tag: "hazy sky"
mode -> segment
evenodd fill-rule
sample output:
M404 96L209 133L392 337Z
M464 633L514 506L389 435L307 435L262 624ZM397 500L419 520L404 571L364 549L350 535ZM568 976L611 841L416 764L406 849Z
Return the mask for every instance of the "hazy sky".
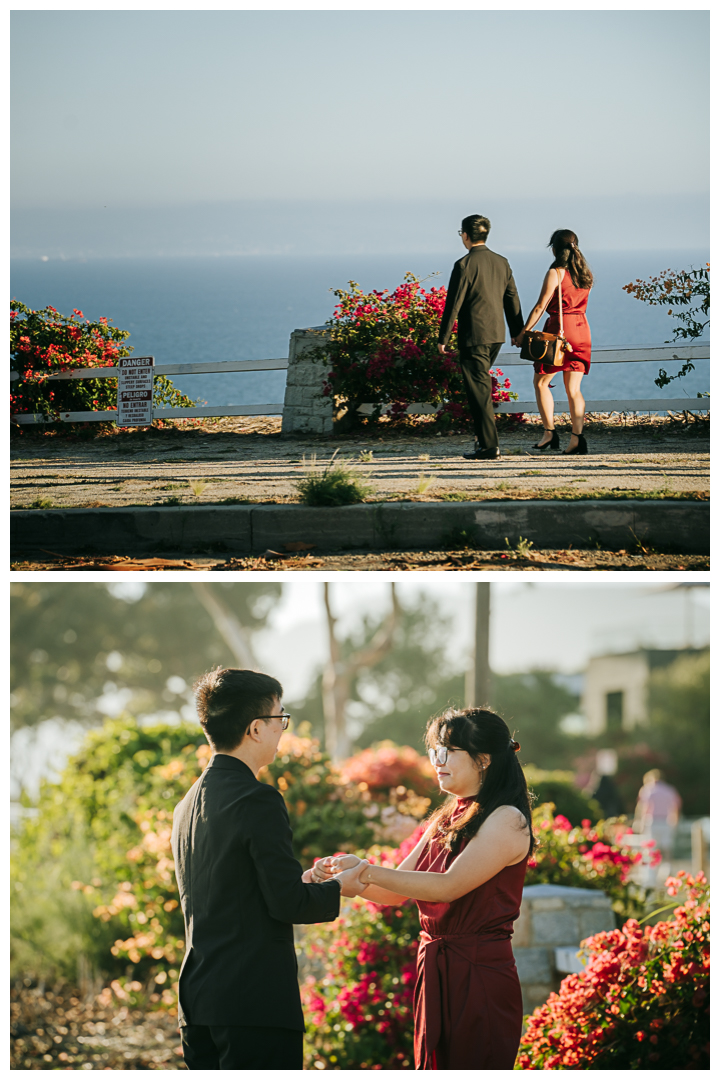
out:
M707 645L709 636L708 589L669 590L654 584L630 585L601 582L588 584L492 582L491 591L491 667L499 673L521 672L539 668L567 673L583 671L591 655L630 651L638 647L675 648ZM256 652L259 663L279 677L285 688L287 702L301 697L327 655L327 638L321 584L305 581L284 583L281 603L273 612L271 629L257 637ZM466 669L474 641L474 584L450 579L448 575L426 575L422 583L400 581L398 588L399 601L411 604L422 591L437 599L442 612L450 617L447 655L454 670ZM341 637L364 612L385 612L389 606L389 584L368 574L365 583L336 582L330 591Z
M253 199L362 200L522 198L551 196L561 189L588 197L698 195L708 191L709 14L705 11L35 11L12 13L13 202L15 206L92 208L183 205Z

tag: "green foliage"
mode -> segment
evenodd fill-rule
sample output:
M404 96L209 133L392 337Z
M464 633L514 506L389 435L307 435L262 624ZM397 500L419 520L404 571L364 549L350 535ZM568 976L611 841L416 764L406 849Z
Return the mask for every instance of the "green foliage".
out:
M441 613L437 601L421 593L413 605L404 605L391 650L372 668L360 672L353 681L350 692L353 708L352 719L359 731L354 740L359 749L387 739L425 753L423 738L428 718L451 704L462 706L464 701L464 674L459 671L457 658L447 656L446 644L451 620ZM303 703L292 704L293 715L312 724L315 736L322 739L323 733L317 722L322 715L321 675L317 675ZM342 657L369 643L382 622L383 615L366 615L357 630L342 643Z
M710 653L706 651L698 655L680 656L668 667L654 670L651 674L649 688L649 721L644 736L651 750L664 756L663 770L667 781L675 786L683 799L683 813L690 816L708 814L710 809Z
M49 717L64 716L90 723L101 722L103 714L98 702L109 681L117 690L127 691L126 708L137 716L163 710L179 711L188 704L187 685L204 671L218 664L232 667L236 660L191 586L175 583L134 584L133 591L100 582L42 582L14 583L11 588L11 716L14 727L36 724ZM209 587L247 630L261 629L281 592L281 585L269 582L229 584L215 582Z
M309 506L321 506L330 507L360 503L373 493L373 486L365 481L355 468L341 462L334 463L335 453L330 462L322 469L318 469L315 455L312 456L310 467L306 469L305 474L295 485L304 503Z
M587 740L581 737L569 735L560 728L560 722L565 716L578 710L579 698L557 682L553 673L545 671L532 671L524 674L493 675L492 698L495 708L504 718L522 746L521 760L535 763L542 768L568 768L587 745Z
M178 903L170 843L173 810L206 766L212 754L197 723L142 725L130 717L121 717L88 734L81 750L69 761L58 784L43 784L36 813L23 821L14 840L12 871L13 907L13 963L16 968L56 972L72 979L78 954L112 975L129 974L132 980L153 980L164 989L157 999L172 1007L175 1000L172 985L184 953L184 926ZM278 758L260 777L278 788L286 799L297 857L308 867L314 858L373 841L359 788L343 781L313 740L286 733L280 744Z
M575 825L579 825L585 818L596 823L602 815L601 807L595 800L586 798L575 786L574 775L571 771L555 770L541 770L532 765L522 766L531 792L535 794L538 804L553 803L557 813L570 820Z
M651 306L660 305L669 305L668 314L679 321L680 325L673 328L673 341L680 339L694 340L701 337L709 323L709 317L701 321L696 316L708 316L710 307L709 262L704 268L678 271L666 270L646 281L639 279L623 287L624 291ZM669 377L662 367L655 382L660 388L694 370L694 364L687 360L678 373Z
M86 412L115 410L117 406L117 378L48 381L49 375L78 368L96 368L116 365L119 358L131 355L132 347L121 344L130 336L130 332L111 327L107 318L101 318L94 323L84 318L77 308L70 317L62 315L51 305L41 310L34 310L13 299L10 312L11 365L21 375L19 380L11 384L11 413L41 413L52 419L62 411ZM154 379L153 405L190 408L195 403L176 389L170 379L157 374Z
M681 889L685 889L685 903L677 903L670 919L644 928L632 918L621 929L597 934L583 942L588 963L581 973L567 976L545 1004L528 1017L517 1061L516 1069L695 1070L710 1068L709 945L709 888L702 872L694 879L683 873L666 881L669 897L676 897Z

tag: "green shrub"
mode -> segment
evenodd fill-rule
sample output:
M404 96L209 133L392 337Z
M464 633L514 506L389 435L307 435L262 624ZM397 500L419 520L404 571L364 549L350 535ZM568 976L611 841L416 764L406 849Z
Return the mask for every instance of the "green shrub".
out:
M335 454L328 464L321 470L316 467L316 458L313 454L310 465L303 478L296 482L296 487L304 503L310 506L337 506L360 503L373 493L373 486L365 481L354 468L340 462L334 464Z
M571 771L557 770L541 770L532 765L522 766L530 789L536 796L539 804L553 803L557 812L567 818L575 825L579 825L582 820L588 819L596 823L602 816L601 806L594 800L586 798L574 784L574 775Z

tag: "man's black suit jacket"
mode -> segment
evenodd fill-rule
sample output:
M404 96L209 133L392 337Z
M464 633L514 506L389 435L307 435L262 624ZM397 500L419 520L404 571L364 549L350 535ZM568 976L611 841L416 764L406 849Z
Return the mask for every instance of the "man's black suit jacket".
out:
M302 868L293 855L288 814L282 797L276 789L258 781L249 767L235 757L218 753L175 809L173 818L172 847L186 931L186 953L179 979L179 1025L241 1025L282 1027L304 1031L292 924L331 921L339 915L341 885L336 881L308 885L301 881Z
M450 280L439 333L439 344L447 345L456 319L458 323L458 347L463 348L505 342L504 314L513 337L524 328L520 302L510 266L505 258L482 245L471 247L466 255L455 263Z

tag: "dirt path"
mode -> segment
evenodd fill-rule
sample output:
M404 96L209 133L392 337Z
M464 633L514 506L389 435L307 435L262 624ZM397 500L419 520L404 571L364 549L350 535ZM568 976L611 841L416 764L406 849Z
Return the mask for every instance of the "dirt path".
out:
M428 427L404 432L382 427L366 434L319 439L284 439L279 434L279 419L225 419L192 428L120 432L92 438L21 433L12 440L11 501L12 508L191 504L225 502L298 502L297 485L315 455L318 467L326 465L335 453L373 485L375 499L401 498L417 500L499 498L707 497L709 486L709 445L705 426L658 419L623 424L606 420L587 423L586 430L590 453L582 457L532 450L541 430L538 422L530 422L500 435L502 456L497 462L467 462L460 455L470 444L469 436L428 434ZM567 445L568 433L561 429L561 446Z

